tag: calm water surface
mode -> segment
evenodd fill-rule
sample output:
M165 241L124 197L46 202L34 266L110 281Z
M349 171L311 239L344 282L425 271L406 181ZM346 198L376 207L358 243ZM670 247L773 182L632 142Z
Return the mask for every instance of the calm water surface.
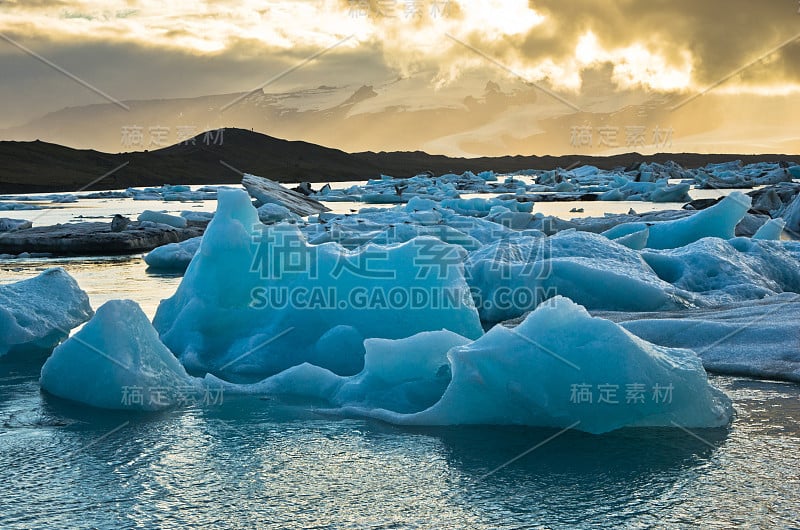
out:
M266 398L226 396L221 404L187 408L156 415L109 414L78 407L40 394L35 367L0 365L0 528L206 528L210 527L341 528L466 528L682 527L699 524L709 528L752 527L797 527L800 523L800 474L797 457L800 446L800 393L795 385L720 378L713 380L733 398L739 415L729 430L624 430L602 436L534 429L466 428L407 430L369 421L329 418L311 405Z
M800 527L800 385L714 377L713 382L733 398L737 416L730 428L687 432L677 429L624 430L601 436L549 430L483 427L424 429L398 428L372 421L330 417L314 404L267 397L226 395L214 405L196 405L158 414L109 413L81 407L41 394L38 384L40 361L24 363L0 360L0 528L515 528L664 527L669 528ZM0 261L0 284L31 277L50 266L64 266L89 294L94 308L111 298L134 298L151 318L160 300L173 294L180 277L148 274L140 256L85 259ZM93 215L112 214L130 201L109 201L88 210ZM153 209L189 210L190 205L155 203ZM80 203L59 210L58 215L73 216ZM42 212L6 212L14 217ZM566 211L582 204L557 205ZM212 201L200 208L214 210ZM142 210L142 202L129 207Z

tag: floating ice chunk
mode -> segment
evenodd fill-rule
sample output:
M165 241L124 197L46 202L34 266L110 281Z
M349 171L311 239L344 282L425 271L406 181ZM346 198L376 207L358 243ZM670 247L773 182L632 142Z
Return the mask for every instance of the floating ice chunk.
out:
M412 195L410 193L403 195L396 192L391 192L387 191L382 193L365 193L360 198L361 201L368 204L401 204L407 202Z
M0 218L0 232L9 232L23 229L32 228L32 222L27 220L23 220L4 218Z
M435 237L444 242L461 246L467 250L475 250L483 246L477 239L456 229L446 225L425 226L404 224L395 225L384 231L374 236L371 240L372 243L384 245L406 242L418 237L424 236Z
M600 171L597 167L589 165L584 165L569 171L572 175L580 179L598 174Z
M266 203L258 208L258 216L261 222L267 224L285 221L299 222L303 219L284 206L273 203Z
M487 219L493 222L497 223L514 230L523 230L531 227L534 217L531 213L510 211L506 206L494 206L487 215Z
M39 205L31 204L20 203L10 202L0 202L0 211L26 210L39 210L43 208Z
M666 348L643 341L612 322L592 317L581 307L564 298L558 297L541 306L513 330L499 325L473 343L451 349L448 354L452 378L440 400L426 410L412 414L362 407L348 407L345 412L358 413L403 425L523 425L562 428L570 427L593 433L602 433L625 427L661 427L708 428L725 426L730 422L733 412L730 400L710 384L699 359L691 350Z
M216 190L206 187L193 192L189 186L183 185L170 185L166 184L159 187L150 187L141 189L137 188L129 188L124 192L126 196L132 197L136 200L153 200L176 201L191 201L214 200L216 197ZM105 193L114 193L112 192L102 192Z
M207 200L216 200L216 192L211 192L189 191L187 192L167 192L162 194L162 200L166 201L197 202Z
M56 348L42 368L40 384L44 390L56 396L99 408L112 409L159 410L176 405L181 395L196 384L169 350L162 344L148 319L135 302L127 300L112 300L100 307L94 317L75 335Z
M449 199L441 201L441 207L449 209L461 215L479 217L483 217L489 214L492 209L497 206L501 206L506 208L512 212L519 212L528 213L532 212L533 203L525 203L514 200L510 200L497 198L473 198L469 199Z
M75 280L62 268L52 268L44 271L37 277L11 284L0 286L0 357L12 353L36 353L49 352L68 335L71 330L89 319L93 314L87 294L80 288Z
M488 322L498 322L519 316L533 309L544 300L558 294L569 297L591 309L626 310L636 307L658 310L690 305L684 293L659 278L641 258L639 253L597 234L567 230L546 238L521 237L513 240L505 239L483 247L469 255L466 266L468 282L472 288L481 318Z
M434 210L440 207L442 205L440 203L431 199L427 199L419 197L412 197L408 202L405 207L405 211L411 213L411 212L422 211Z
M61 195L55 195L51 196L51 201L54 203L73 203L78 201L78 197L74 195L70 194L65 194Z
M326 401L329 405L380 408L402 413L418 412L430 407L440 399L451 380L450 367L447 352L454 347L468 345L471 340L451 332L444 330L419 333L411 337L396 340L382 339L369 339L364 342L365 353L363 370L356 375L348 377L337 376L328 370L307 364L296 366L258 383L247 385L228 384L212 376L206 376L206 383L213 386L221 385L229 391L237 393L278 394L299 396Z
M734 192L714 206L696 213L684 219L654 223L649 226L648 248L657 249L665 249L681 247L705 237L716 237L724 239L734 238L736 225L743 219L751 205L751 198L740 192Z
M618 189L613 189L599 195L598 199L602 201L624 201L627 197L623 192Z
M647 196L647 199L653 202L659 203L672 202L687 202L691 200L691 197L689 196L690 184L686 183L684 183L671 186L656 186L654 190Z
M615 242L626 247L636 250L641 250L646 247L649 234L649 230L647 228L616 238Z
M363 338L403 338L422 331L444 328L473 339L483 332L463 274L464 249L433 238L417 238L403 244L387 246L365 245L351 252L332 242L312 247L295 226L284 224L267 227L261 224L246 192L225 189L219 193L219 207L175 295L160 304L154 322L164 342L194 374L210 372L230 381L255 381L313 359L335 368L319 352L331 350L318 342L333 328L350 325ZM345 354L363 356L363 349Z
M44 202L48 201L54 203L68 203L77 202L78 198L77 196L70 194L37 194L33 195L6 195L0 196L0 200L7 200L23 202Z
M137 217L140 222L149 222L167 225L177 228L185 228L187 225L187 219L183 217L167 214L163 212L157 212L149 210L146 210Z
M797 194L794 199L785 209L781 216L785 221L785 228L792 237L796 239L800 239L800 194Z
M705 238L681 248L657 251L653 250L642 253L642 257L661 279L681 289L702 295L705 305L718 305L744 300L754 300L785 291L800 292L800 270L797 266L797 256L780 242L737 238L727 241L716 238Z
M182 211L180 215L185 218L189 222L210 222L214 215L213 212L193 211Z
M144 260L151 269L159 271L176 272L184 272L199 248L202 237L196 237L177 243L172 243L158 247L144 256Z
M754 239L769 240L780 240L786 223L782 218L776 218L768 221L758 229L752 238Z

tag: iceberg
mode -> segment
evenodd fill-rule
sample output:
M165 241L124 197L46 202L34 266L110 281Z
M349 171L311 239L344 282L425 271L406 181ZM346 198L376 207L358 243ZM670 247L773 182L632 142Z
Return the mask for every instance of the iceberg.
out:
M352 375L362 368L364 352L361 338L402 338L424 331L446 329L469 338L477 338L483 331L462 271L466 250L430 237L420 237L404 243L389 246L367 244L350 252L334 242L311 246L296 226L287 224L263 226L246 192L236 190L220 190L218 210L203 237L200 246L174 296L161 302L153 322L165 345L176 354L192 374L210 373L234 382L254 382L305 362L317 361L324 368L343 370L342 375Z
M329 401L341 406L355 406L389 410L400 413L415 413L429 408L441 399L451 380L451 369L447 355L452 348L469 345L470 340L452 332L443 331L423 332L408 338L395 340L381 339L368 339L364 345L366 352L363 371L356 376L345 378Z
M384 409L361 409L347 406L346 412L357 413L403 425L522 425L561 428L570 427L597 434L625 427L657 427L710 428L728 425L733 415L732 403L723 393L710 385L699 358L691 350L661 347L641 340L612 322L591 317L585 309L562 297L557 297L541 306L513 330L499 325L473 343L451 349L448 353L452 378L440 400L425 410L410 415Z
M48 353L60 342L69 335L70 331L88 320L93 314L87 294L80 288L75 280L62 268L52 268L46 270L36 277L15 283L0 286L0 358L5 355L19 353L27 354Z
M214 214L212 212L196 211L182 211L180 216L186 219L188 223L194 223L207 224L212 219Z
M752 237L752 239L771 240L780 240L786 223L782 218L777 218L775 219L771 219L761 226Z
M158 247L143 257L150 269L157 271L170 272L184 272L193 258L199 248L202 237L191 238L179 243L172 243Z
M533 309L543 301L558 294L565 296L591 309L620 310L650 310L673 309L692 305L691 294L683 292L657 276L650 266L642 260L640 253L598 234L588 232L564 231L548 237L522 237L497 241L469 254L466 264L467 280L473 290L474 298L482 319L487 322L498 322L519 316Z
M277 223L282 221L301 222L302 218L284 206L273 203L266 203L258 208L258 214L260 221L266 224L273 223Z
M14 202L0 202L0 211L5 211L28 210L39 210L44 208L38 205L33 204L29 204Z
M800 193L795 196L792 202L786 206L781 216L785 221L785 227L788 233L795 239L800 239Z
M138 216L138 221L143 222L149 222L171 226L175 228L185 228L187 225L187 219L180 216L171 215L163 212L157 212L149 210L146 210Z
M205 384L225 388L232 393L281 395L291 395L325 402L335 406L355 406L385 409L403 413L419 412L432 406L441 398L451 379L450 368L447 354L450 349L472 343L469 339L446 330L419 333L404 339L367 339L364 343L365 354L363 368L357 375L346 377L337 375L328 370L308 363L290 368L261 382L247 385L230 384L208 374L205 379Z
M658 346L642 340L611 321L591 317L586 310L561 296L542 304L514 329L499 325L474 342L447 331L429 332L398 340L375 339L366 341L365 369L356 376L344 377L305 363L252 385L227 384L212 376L206 376L206 384L222 384L228 391L264 394L294 394L328 403L330 414L371 417L399 425L434 426L459 425L517 425L575 429L598 434L626 427L716 428L729 424L733 414L731 402L722 392L710 385L699 358L690 350Z
M198 391L197 381L190 377L180 363L160 341L154 328L136 303L128 300L112 300L101 306L93 318L77 333L55 349L42 368L40 382L42 389L55 396L99 408L109 409L154 411L176 406L184 396Z
M800 292L800 271L797 254L792 248L795 243L785 244L779 241L738 238L727 240L715 238L705 238L677 249L643 251L641 257L661 279L679 289L702 295L703 305L710 306L725 304L743 300L755 300L781 292Z
M735 237L736 227L745 217L751 205L751 198L740 192L734 192L713 206L682 218L664 221L621 223L606 230L603 234L610 239L617 239L646 229L648 231L646 247L652 249L668 249L682 247L705 237L713 237L728 239Z
M742 220L750 208L752 199L740 192L734 192L713 206L684 219L654 223L649 226L649 232L647 247L653 249L665 249L681 247L705 237L716 237L724 239L734 238L736 225Z

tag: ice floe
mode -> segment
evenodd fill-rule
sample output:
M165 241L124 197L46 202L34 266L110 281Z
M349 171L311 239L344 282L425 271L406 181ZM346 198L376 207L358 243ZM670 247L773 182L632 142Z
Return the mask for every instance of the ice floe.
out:
M9 354L35 354L49 351L70 334L71 330L88 320L93 314L87 294L81 289L73 278L62 268L50 268L33 278L10 284L0 285L0 357Z
M135 302L127 300L113 300L102 305L92 319L72 337L57 347L42 367L40 383L43 389L53 395L98 408L155 411L178 405L183 394L196 392L197 382L187 374L182 365L162 343L146 316Z

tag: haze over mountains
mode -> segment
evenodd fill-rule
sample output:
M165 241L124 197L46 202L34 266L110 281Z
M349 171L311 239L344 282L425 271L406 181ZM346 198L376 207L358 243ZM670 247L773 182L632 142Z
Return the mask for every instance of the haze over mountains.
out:
M128 111L112 103L73 107L50 113L19 126L0 130L0 140L44 141L82 149L94 149L110 153L152 150L178 143L204 131L225 127L248 129L281 138L301 140L351 152L372 151L422 150L430 153L464 157L547 154L612 155L626 152L771 153L800 153L800 135L794 125L800 118L800 111L789 96L762 97L756 107L751 94L744 105L739 95L710 93L686 103L686 98L644 91L609 91L605 79L609 72L593 77L587 74L581 98L558 100L532 84L487 82L481 87L479 81L434 90L415 78L397 79L378 85L321 86L278 93L255 91L188 98L125 101ZM738 125L744 122L751 124L745 130Z
M157 2L153 0L4 0L0 20L0 101L7 103L0 118L0 140L36 140L110 152L140 151L164 147L211 128L235 127L349 151L418 150L451 156L486 156L577 153L582 155L630 152L767 153L799 152L800 43L797 4L786 0L725 0L656 2L644 0L475 0L378 1L306 0Z

